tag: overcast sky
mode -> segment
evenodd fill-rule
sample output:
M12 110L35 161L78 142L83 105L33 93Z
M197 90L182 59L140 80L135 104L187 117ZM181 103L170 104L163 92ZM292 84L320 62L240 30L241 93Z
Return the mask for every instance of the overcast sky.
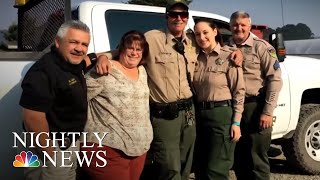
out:
M284 17L282 19L281 0L213 0L194 0L190 5L190 9L214 13L228 17L230 16L232 12L239 10L243 10L248 12L251 16L254 24L262 24L267 25L274 29L278 27L282 27L283 23L285 24L291 24L304 23L311 28L312 32L317 36L320 37L320 26L318 22L318 18L320 17L320 0L282 0ZM14 0L1 0L0 5L0 29L7 29L9 25L13 22L17 22L17 9L13 8ZM127 0L104 0L111 2L127 2ZM83 0L73 0L73 4L74 4Z

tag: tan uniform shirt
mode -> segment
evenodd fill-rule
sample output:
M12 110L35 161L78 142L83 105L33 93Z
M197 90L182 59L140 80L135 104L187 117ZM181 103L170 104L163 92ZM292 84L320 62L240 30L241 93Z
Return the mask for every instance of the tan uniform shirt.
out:
M242 69L241 67L235 67L234 63L230 61L228 57L233 52L228 49L230 48L221 47L218 43L217 46L213 49L211 53L207 54L203 52L199 54L195 69L193 83L195 87L197 95L198 102L205 101L220 101L232 99L233 101L233 109L235 113L234 118L235 121L240 121L242 116L244 99L245 95L245 86Z
M242 52L244 57L243 64L243 68L244 78L246 86L246 97L255 96L259 95L259 90L265 86L266 95L265 104L263 111L264 114L272 116L274 110L277 105L277 101L282 84L281 72L279 63L276 55L275 50L269 43L250 34L248 38L245 42L237 46ZM231 42L232 45L235 46L235 42Z
M149 55L146 61L146 65L145 67L149 77L149 84L151 99L152 102L159 102L164 103L173 102L182 99L190 98L192 95L192 93L187 80L186 66L185 61L183 56L173 49L176 42L174 36L167 31L157 30L152 30L145 33L146 38L150 48ZM197 57L197 51L195 41L193 40L194 36L190 33L184 33L182 37L185 48L185 55L188 61L188 69L191 74L192 78Z

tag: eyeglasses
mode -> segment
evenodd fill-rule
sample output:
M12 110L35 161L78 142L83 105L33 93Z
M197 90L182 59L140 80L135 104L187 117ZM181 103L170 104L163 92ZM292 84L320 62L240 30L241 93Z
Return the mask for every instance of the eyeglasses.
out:
M135 51L135 52L140 54L141 53L143 52L143 49L141 48L127 47L126 50L130 53L131 53Z
M167 16L171 18L176 18L174 19L178 18L179 15L181 19L184 19L189 17L189 13L187 12L183 12L169 11L168 13L167 11Z

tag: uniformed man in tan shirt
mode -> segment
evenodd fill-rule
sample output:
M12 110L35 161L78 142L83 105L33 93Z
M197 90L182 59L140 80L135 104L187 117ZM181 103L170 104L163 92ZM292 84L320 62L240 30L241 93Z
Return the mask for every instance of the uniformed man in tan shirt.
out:
M195 87L197 100L197 106L199 110L197 118L197 137L195 151L195 169L196 179L208 179L229 180L229 171L232 167L234 160L234 152L236 143L241 136L240 127L240 123L243 110L243 106L245 95L245 86L242 69L241 67L236 67L233 61L229 57L232 52L229 47L223 46L222 37L212 19L204 18L196 18L194 30L197 43L201 48L195 68L193 83Z
M251 20L248 13L241 11L237 11L231 15L230 22L230 26L232 33L232 38L231 45L237 46L242 51L244 58L242 66L243 70L246 90L246 95L243 116L241 123L241 130L242 136L240 140L237 144L235 155L235 170L238 180L243 180L254 179L265 180L270 179L270 169L267 152L270 146L271 139L273 112L277 105L277 100L282 84L281 72L279 62L277 58L275 49L267 42L257 37L250 33L251 25Z
M150 51L145 67L149 76L148 82L150 90L150 102L151 120L154 132L154 138L151 147L154 159L153 168L153 176L147 179L172 180L188 180L191 168L193 156L193 152L196 134L195 129L195 115L192 99L191 82L197 57L197 51L195 43L192 33L184 32L186 26L188 21L188 7L185 2L176 0L169 2L166 8L167 29L152 30L145 33L146 38L149 44ZM182 52L179 53L179 47Z

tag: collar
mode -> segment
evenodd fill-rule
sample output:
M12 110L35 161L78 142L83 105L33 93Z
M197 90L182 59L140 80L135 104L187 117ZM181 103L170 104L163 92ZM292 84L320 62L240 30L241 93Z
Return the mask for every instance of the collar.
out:
M176 43L175 42L175 38L170 32L167 28L165 32L166 38L166 44ZM185 30L182 35L182 42L184 42L187 46L189 42L189 38L187 36Z
M253 35L251 33L250 31L249 36L246 40L246 41L239 45L242 46L248 46L252 47L253 45L253 40L254 42L253 37ZM231 42L232 46L233 44L237 45L233 40L232 38Z
M218 42L217 45L212 49L208 55L209 55L215 52L215 54L216 52L219 56L221 51L221 46ZM205 54L206 54L204 50L202 48L201 51Z
M83 74L83 73L86 69L86 64L84 60L82 60L80 64L72 64L66 61L58 51L56 47L53 45L51 48L51 52L53 55L53 56L55 63L65 71L68 71L74 74Z

